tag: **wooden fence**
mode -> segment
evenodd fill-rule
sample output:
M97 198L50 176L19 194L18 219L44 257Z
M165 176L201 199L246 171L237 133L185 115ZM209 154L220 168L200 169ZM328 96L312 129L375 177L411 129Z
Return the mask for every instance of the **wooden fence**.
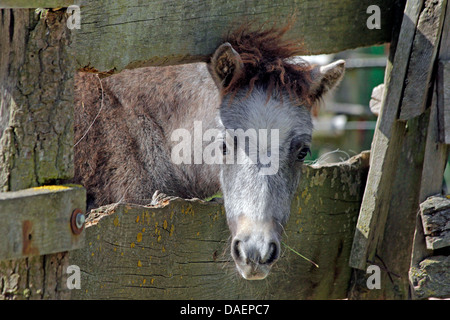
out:
M443 171L447 160L450 132L448 128L449 104L450 15L447 0L414 0L402 1L380 0L217 1L153 1L150 6L140 1L1 0L0 29L0 185L3 192L0 198L0 297L8 299L161 298L265 298L280 299L355 298L422 298L448 295L450 284L444 279L436 286L427 274L448 265L441 248L427 247L419 207L427 197L441 192ZM59 181L73 176L73 77L75 70L82 68L107 73L135 67L205 61L218 45L223 34L245 18L261 21L286 19L293 11L298 18L292 32L303 36L307 54L326 53L390 42L391 48L382 105L370 157L370 170L366 153L339 165L305 168L305 178L298 190L284 238L283 256L267 280L257 283L242 280L236 275L226 249L229 237L221 204L177 199L156 208L122 204L101 208L84 224L78 210L85 207L85 190L78 186L56 186ZM372 264L382 267L381 290L368 290L366 268ZM68 265L76 265L82 270L81 289L67 288ZM81 29L68 29L67 6L75 3L80 7ZM366 22L370 15L366 9L371 5L379 6L381 28L369 29ZM319 264L318 269L291 251L295 249ZM432 232L445 238L446 231L438 227Z
M89 218L85 249L71 252L70 263L76 264L83 270L82 289L74 292L71 298L168 299L308 299L345 298L351 274L348 260L368 168L369 153L364 153L338 165L304 167L302 181L292 203L291 217L283 235L282 256L269 277L263 281L248 281L241 278L229 253L229 233L223 206L214 202L175 199L154 207L120 204L101 208ZM319 268L297 255L289 247L318 263Z

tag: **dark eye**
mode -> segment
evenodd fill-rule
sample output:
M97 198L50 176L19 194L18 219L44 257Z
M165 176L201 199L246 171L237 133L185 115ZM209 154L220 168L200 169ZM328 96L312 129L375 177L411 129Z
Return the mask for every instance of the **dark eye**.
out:
M233 147L235 151L238 145L237 140L237 136L234 136L233 143L235 144L230 144L228 147L230 147L231 153L227 147L227 144L226 141L223 141L222 145L222 149L223 155L227 155L228 153L232 154Z
M222 149L223 155L226 155L227 153L227 148L225 140L222 145Z
M297 155L297 161L304 161L304 160L308 154L309 153L310 155L310 148L308 147L304 147L300 149Z

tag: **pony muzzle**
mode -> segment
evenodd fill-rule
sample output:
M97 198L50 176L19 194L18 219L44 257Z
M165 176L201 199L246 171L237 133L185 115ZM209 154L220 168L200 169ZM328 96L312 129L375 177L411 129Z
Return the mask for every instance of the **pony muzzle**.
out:
M280 243L276 234L271 228L271 224L254 222L250 224L246 224L246 227L240 228L233 238L231 246L231 254L235 262L237 269L243 278L250 280L260 280L266 278L275 262L277 261L280 255Z

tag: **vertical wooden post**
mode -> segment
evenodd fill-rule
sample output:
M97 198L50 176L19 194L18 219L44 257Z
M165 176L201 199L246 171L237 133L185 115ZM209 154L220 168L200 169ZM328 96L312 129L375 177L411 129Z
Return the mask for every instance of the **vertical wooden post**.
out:
M73 88L74 60L70 52L71 32L66 26L67 16L64 10L0 9L0 191L13 191L55 182L73 177ZM66 287L65 272L68 262L68 252L54 254L34 256L13 260L0 261L0 299L60 299L69 298L70 294Z
M441 193L442 183L442 174L447 163L450 139L450 130L449 125L445 120L450 114L450 5L447 5L444 27L439 51L436 82L433 88L430 121L428 131L419 199L420 203L424 202L430 196ZM412 255L409 276L411 284L411 294L413 298L426 298L424 291L417 282L418 277L417 274L421 269L420 264L424 259L435 255L434 250L427 249L421 216L417 213Z
M391 47L388 67L386 71L384 97L372 144L372 150L370 167L366 190L362 205L349 264L354 268L365 270L368 259L373 259L374 253L374 246L377 242L376 238L383 231L389 204L381 199L389 199L392 187L392 177L395 173L396 165L400 143L397 138L402 125L396 121L401 100L401 96L417 22L424 0L409 0L406 5L403 19L398 36L398 43Z
M13 191L50 183L73 177L73 90L74 60L70 51L71 31L66 26L67 17L64 9L59 11L26 9L1 9L0 30L0 112L1 116L0 129L0 191Z
M435 104L431 103L432 90L429 89L435 80L433 71L437 65L436 61L447 3L447 0L433 1L408 0L406 7L392 69L387 82L384 100L373 143L371 165L352 250L350 266L363 270L355 273L358 280L365 279L365 268L371 264L378 265L382 269L380 290L368 290L365 281L356 281L352 290L351 297L357 299L365 298L404 299L409 297L408 271L410 266L416 215L419 205L424 170L428 173L432 164L424 159L435 154L430 149L431 130L437 123ZM439 168L433 167L436 172L433 176L439 176L436 183L442 184L443 166Z

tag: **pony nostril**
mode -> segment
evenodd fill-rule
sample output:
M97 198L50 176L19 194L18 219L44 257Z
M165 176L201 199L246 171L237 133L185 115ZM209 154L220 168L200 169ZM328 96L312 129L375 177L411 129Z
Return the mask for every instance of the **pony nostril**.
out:
M270 243L266 261L263 262L266 264L270 264L274 262L278 259L279 253L278 245L274 242L273 242L271 243Z
M235 260L240 259L241 255L240 250L240 242L239 240L235 240L233 243L232 248L232 255Z

